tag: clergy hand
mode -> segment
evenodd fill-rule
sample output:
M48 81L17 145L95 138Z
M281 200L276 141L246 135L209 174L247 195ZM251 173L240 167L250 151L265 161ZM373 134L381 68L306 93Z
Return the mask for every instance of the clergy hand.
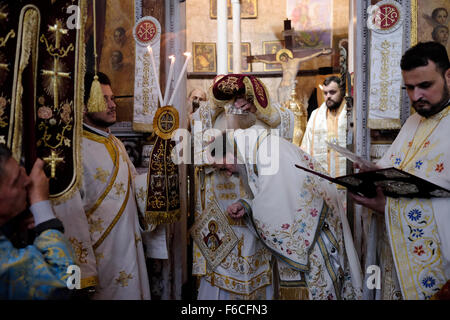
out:
M239 219L243 217L245 213L245 210L243 206L240 202L237 202L232 204L227 208L227 212L231 218L235 219Z
M381 188L379 186L376 190L377 194L374 198L369 198L365 197L349 192L349 193L351 197L355 202L368 208L372 210L377 213L384 215L385 208L386 202L386 198Z
M28 194L28 198L30 205L32 205L41 201L49 200L49 180L46 175L43 169L45 164L43 160L37 159L35 163L29 176L31 182L27 188Z

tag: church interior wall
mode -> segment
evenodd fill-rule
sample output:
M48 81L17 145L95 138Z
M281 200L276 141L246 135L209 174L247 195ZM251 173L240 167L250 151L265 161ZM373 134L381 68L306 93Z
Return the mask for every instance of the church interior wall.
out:
M282 40L283 22L286 18L286 1L272 0L258 0L257 19L241 19L241 42L250 42L251 55L258 55L263 54L263 41L273 41ZM192 52L194 42L217 42L217 20L210 18L210 0L191 0L186 3L186 40L187 50ZM338 43L340 39L348 37L349 10L349 4L347 0L334 0L332 21L333 29L333 47L338 54ZM308 99L313 91L323 79L323 75L297 77L297 95L302 102L304 98ZM335 57L323 56L305 62L300 66L301 70L317 70L322 67L339 66ZM187 92L195 88L200 88L207 91L212 82L212 76L201 78L197 77L188 77ZM276 98L276 90L281 80L281 70L278 75L271 77L262 77L261 79L267 87L271 96ZM252 63L252 71L258 75L264 72L264 63ZM233 29L232 19L228 19L228 42L232 42ZM192 59L188 66L188 72L193 73L193 64ZM319 93L318 98L320 103L322 98Z

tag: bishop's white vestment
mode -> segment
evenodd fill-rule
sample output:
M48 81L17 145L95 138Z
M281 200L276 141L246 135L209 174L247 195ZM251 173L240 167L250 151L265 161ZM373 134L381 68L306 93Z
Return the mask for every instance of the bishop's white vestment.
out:
M229 143L236 143L240 160L245 162L248 184L253 194L251 198L240 200L246 209L248 220L260 238L277 258L279 266L280 284L287 286L307 287L307 296L302 294L305 299L357 299L362 295L361 270L342 203L338 199L337 188L327 181L295 167L295 163L314 170L323 171L318 163L298 147L260 127L254 126L246 130L237 130L234 135L228 135Z
M135 186L136 171L127 154L122 142L112 135L88 126L84 125L82 146L83 154L83 179L78 192L69 200L55 207L56 216L64 223L65 233L75 250L82 277L82 288L90 286L96 286L95 299L120 300L133 300L150 299L149 283L143 246L143 233L139 221L137 205L137 198L145 197L145 185ZM146 183L146 177L140 179L141 184Z
M450 198L413 199L403 198L386 198L385 219L387 233L403 299L430 299L450 278ZM417 112L408 119L390 148L385 155L377 164L382 167L395 167L450 190L450 105L442 111L428 118L421 117Z
M246 225L244 221L232 219L226 213L227 207L242 197L248 196L242 185L242 181L239 176L226 177L223 173L215 171L212 167L204 166L197 166L196 171L195 216L197 222L212 206L212 202L217 203L239 241L237 245L224 257L222 262L214 270L210 270L207 263L198 246L194 243L193 258L193 275L200 276L200 283L198 299L228 300L255 299L261 300L272 299L273 293L272 280L271 253ZM203 141L210 141L206 136L208 130L212 128L223 130L227 128L226 116L223 108L214 106L209 102L204 102L193 116L194 122L192 126L194 133L195 150L199 151L196 155L196 164L200 164L204 149ZM294 119L292 112L272 102L271 112L265 115L256 111L257 122L266 127L279 128L282 136L292 139Z

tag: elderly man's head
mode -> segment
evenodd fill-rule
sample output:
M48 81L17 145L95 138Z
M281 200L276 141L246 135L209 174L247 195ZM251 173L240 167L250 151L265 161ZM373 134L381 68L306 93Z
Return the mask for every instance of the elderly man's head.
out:
M207 100L206 93L202 90L198 88L194 88L190 93L188 97L188 99L192 106L192 112L190 113L193 113L199 108L200 104L201 101L205 101Z

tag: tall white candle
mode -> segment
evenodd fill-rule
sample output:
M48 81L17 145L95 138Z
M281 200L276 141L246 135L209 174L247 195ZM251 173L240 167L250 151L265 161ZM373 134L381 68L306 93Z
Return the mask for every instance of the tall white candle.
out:
M153 47L149 46L147 47L151 58L151 61L154 75L155 81L158 90L159 100L162 107L163 105L163 100L161 91L159 83L159 79L156 70L156 66L152 48Z
M168 99L169 97L170 85L173 74L174 68L174 64L176 59L174 55L172 55L168 57L171 61L170 67L169 70L169 76L168 74L165 90L164 100L163 104L164 106L167 105Z
M168 105L172 105L174 97L183 77L185 72L187 68L188 62L189 61L191 57L191 53L189 52L184 53L185 57L186 55L186 60L181 72L180 73L177 81L175 87Z

